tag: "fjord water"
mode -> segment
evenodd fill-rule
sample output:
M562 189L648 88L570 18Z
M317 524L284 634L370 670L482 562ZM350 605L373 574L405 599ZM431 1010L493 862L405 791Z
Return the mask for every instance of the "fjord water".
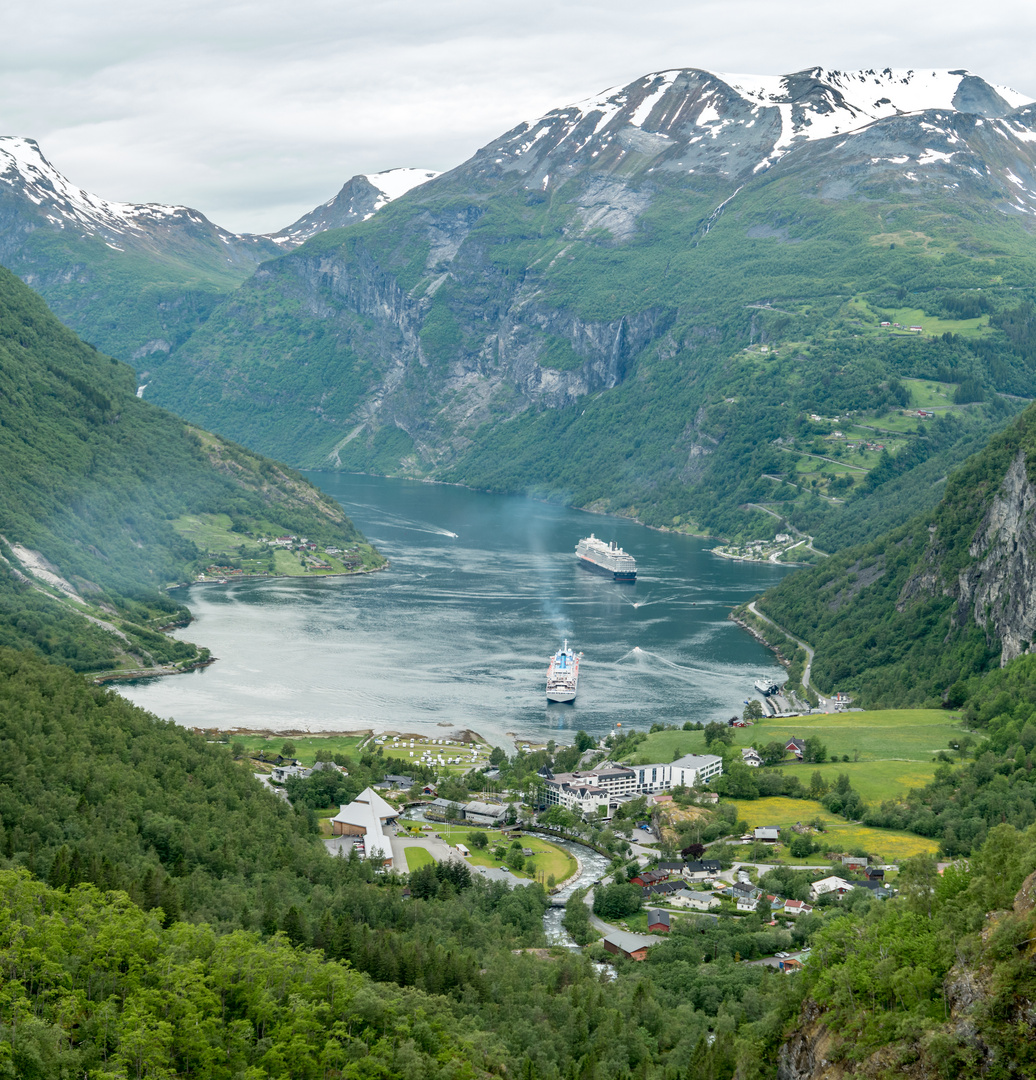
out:
M741 710L759 675L782 673L771 654L727 618L732 607L777 582L788 569L768 564L732 562L710 554L708 541L655 531L626 520L600 516L520 497L487 495L456 487L351 475L311 473L309 479L340 501L360 529L392 561L388 571L352 578L252 580L225 585L196 585L177 593L196 619L181 635L209 647L219 661L202 671L125 686L121 692L142 706L185 725L225 729L319 730L383 729L443 735L446 727L474 729L495 742L508 743L508 733L570 741L570 732L606 733L617 724L644 729L652 723L723 719ZM637 583L619 584L581 569L573 553L576 542L590 533L619 543L638 558ZM573 705L546 704L544 688L548 658L566 640L582 654L578 698Z

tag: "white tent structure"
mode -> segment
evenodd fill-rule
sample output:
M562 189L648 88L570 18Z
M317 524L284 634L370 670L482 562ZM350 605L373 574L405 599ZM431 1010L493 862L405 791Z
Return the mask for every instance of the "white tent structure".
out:
M368 786L351 803L342 805L338 814L331 818L332 833L336 836L362 836L364 840L364 849L368 857L376 850L381 850L387 867L392 865L392 852L390 840L384 832L384 825L396 823L399 812Z

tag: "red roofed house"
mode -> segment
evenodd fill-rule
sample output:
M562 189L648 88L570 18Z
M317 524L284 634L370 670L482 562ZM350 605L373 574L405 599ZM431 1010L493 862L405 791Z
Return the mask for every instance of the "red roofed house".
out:
M658 932L667 933L671 930L670 917L668 912L661 910L654 909L649 912L648 919L648 930L651 932Z

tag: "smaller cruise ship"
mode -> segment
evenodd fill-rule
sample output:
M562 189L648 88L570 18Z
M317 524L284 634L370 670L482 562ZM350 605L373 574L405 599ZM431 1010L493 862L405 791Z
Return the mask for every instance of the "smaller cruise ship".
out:
M559 702L570 702L575 699L577 691L579 660L582 654L576 655L568 646L567 638L562 648L551 658L547 673L546 696L548 701Z

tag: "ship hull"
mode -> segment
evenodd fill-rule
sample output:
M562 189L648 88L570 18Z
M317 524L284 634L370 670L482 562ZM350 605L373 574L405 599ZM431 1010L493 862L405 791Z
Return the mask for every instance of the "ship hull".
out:
M635 583L636 577L636 571L625 573L612 570L580 555L576 558L578 558L579 565L588 571L603 576L607 577L613 581L627 583Z

